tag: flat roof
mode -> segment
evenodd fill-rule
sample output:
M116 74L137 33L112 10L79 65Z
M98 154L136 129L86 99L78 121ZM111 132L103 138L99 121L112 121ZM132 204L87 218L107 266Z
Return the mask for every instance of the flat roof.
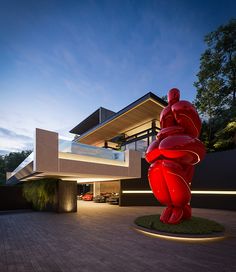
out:
M160 114L162 110L167 104L164 100L160 98L151 92L149 92L140 98L118 112L114 114L103 122L99 124L85 132L76 139L82 143L93 145L97 144L105 140L109 140L122 133L144 123L148 121L155 120L159 120Z
M86 132L100 123L111 116L112 115L116 113L112 111L102 107L100 107L85 119L72 129L71 128L70 133L72 133L80 135Z

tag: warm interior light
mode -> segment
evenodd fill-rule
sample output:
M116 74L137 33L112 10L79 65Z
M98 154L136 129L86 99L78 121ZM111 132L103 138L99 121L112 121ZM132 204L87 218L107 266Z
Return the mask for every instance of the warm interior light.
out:
M115 181L118 179L107 178L103 177L105 178L81 178L77 179L77 183L82 183L93 182L97 182L101 181L99 182L106 181L111 181L115 180Z
M193 194L207 194L224 195L236 195L236 191L221 191L213 190L215 191L211 190L194 190L190 192ZM151 194L154 193L150 190L123 190L122 193L125 194Z

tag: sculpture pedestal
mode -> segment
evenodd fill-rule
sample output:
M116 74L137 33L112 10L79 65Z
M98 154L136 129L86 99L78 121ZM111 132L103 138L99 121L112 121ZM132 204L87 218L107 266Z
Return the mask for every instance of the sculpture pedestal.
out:
M197 217L192 217L191 219L183 221L177 225L163 224L160 220L160 215L150 215L138 217L135 221L135 225L134 229L140 233L153 237L170 240L181 242L210 242L222 240L226 238L224 231L224 228L225 227L214 221L203 218Z

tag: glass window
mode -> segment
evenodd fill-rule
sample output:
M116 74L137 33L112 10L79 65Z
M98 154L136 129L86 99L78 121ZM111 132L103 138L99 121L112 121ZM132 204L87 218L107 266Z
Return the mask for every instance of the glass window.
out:
M135 142L133 142L126 145L126 150L135 150Z
M122 151L125 151L126 150L126 146L124 145L120 147L121 152Z
M141 140L138 140L136 143L136 150L138 151L145 152L147 148L147 138Z
M149 136L149 144L151 144L155 139L156 141L156 135L151 135L153 136Z

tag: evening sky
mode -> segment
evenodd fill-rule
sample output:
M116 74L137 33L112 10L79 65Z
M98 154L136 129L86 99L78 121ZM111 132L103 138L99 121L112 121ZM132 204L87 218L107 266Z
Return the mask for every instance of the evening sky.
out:
M105 1L99 0L93 1L25 0L0 0L0 136L0 155L9 152L32 148L34 131L36 127L59 132L63 136L69 136L68 131L94 111L101 106L112 110L117 111L150 91L161 97L172 87L178 87L181 91L181 97L185 100L194 101L196 90L193 85L199 68L200 56L206 48L203 39L206 34L214 30L221 24L225 24L236 15L236 1L225 0L221 1L163 1L138 0L132 1L115 0Z

